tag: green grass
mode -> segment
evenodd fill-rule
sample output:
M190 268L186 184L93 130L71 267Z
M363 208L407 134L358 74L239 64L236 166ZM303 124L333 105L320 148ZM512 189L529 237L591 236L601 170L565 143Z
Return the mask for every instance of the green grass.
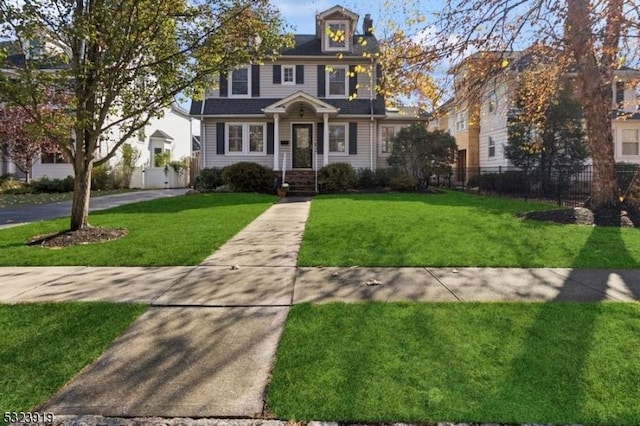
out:
M267 397L268 406L280 419L340 421L409 421L577 423L623 425L640 425L640 306L636 304L489 303L481 304L370 304L298 305L291 310L280 345L272 381Z
M27 411L44 402L84 367L97 358L118 335L147 308L142 305L95 303L60 303L58 304L12 305L0 305L0 326L3 338L0 348L0 411Z
M204 195L173 197L132 204L90 214L89 221L93 226L123 227L128 229L128 235L122 239L103 243L75 246L57 250L48 249L37 246L25 246L24 242L34 236L68 229L68 219L60 219L0 230L0 266L20 265L24 266L47 265L132 266L191 265L199 263L269 207L277 198L273 196L257 194L202 194Z
M0 193L0 209L9 208L26 205L35 205L49 203L55 203L72 200L73 196L73 192L65 193L39 193L17 194ZM120 189L116 190L92 191L91 196L92 198L109 195L131 192L133 191Z
M314 198L299 257L299 266L435 266L536 267L615 268L640 268L640 234L637 229L564 225L518 219L515 214L528 211L554 208L553 206L502 198L480 196L456 192L447 192L440 194L368 194L323 196Z

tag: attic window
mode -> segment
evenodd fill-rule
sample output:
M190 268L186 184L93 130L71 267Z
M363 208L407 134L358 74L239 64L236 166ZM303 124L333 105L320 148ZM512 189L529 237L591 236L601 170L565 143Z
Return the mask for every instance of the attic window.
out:
M331 51L341 51L348 50L349 46L348 44L347 21L327 21L325 28L325 42L326 50Z

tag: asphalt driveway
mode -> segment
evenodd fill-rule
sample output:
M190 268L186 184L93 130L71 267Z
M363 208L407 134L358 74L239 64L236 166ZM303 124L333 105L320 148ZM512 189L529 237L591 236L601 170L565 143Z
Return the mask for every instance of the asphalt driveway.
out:
M0 209L0 228L42 220L46 220L70 216L71 207L72 201L62 201L64 202L51 203L36 205L27 205L4 209ZM181 189L172 189L150 190L131 192L97 197L90 199L90 211L97 211L132 203L166 197L171 197L185 194L188 190L183 188Z

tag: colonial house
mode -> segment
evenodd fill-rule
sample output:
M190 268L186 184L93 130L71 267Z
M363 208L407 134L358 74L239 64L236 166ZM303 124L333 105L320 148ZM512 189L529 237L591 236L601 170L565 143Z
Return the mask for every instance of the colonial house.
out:
M514 112L515 102L515 86L519 72L523 71L522 62L523 52L513 52L507 56L510 66L497 77L493 77L484 83L479 96L468 97L469 87L465 86L464 80L465 67L474 57L467 58L463 63L453 68L455 96L440 107L437 116L432 126L449 131L456 139L459 150L456 163L456 181L466 181L470 176L465 172L480 168L512 167L504 153L508 140L507 126L509 118ZM640 80L640 71L624 67L615 71L611 87L613 97L611 118L613 131L615 161L640 164L640 98L638 93ZM565 77L572 78L571 72Z
M359 15L341 6L335 6L316 15L316 34L294 34L294 46L283 50L275 61L262 64L249 64L215 76L216 85L209 90L202 101L194 100L191 105L191 115L201 119L201 167L218 168L242 161L256 162L277 172L285 171L290 182L297 176L309 176L322 167L333 163L347 162L357 169L385 167L390 147L389 139L400 126L406 126L417 118L395 112L387 113L383 97L375 89L380 70L375 58L379 45L372 28L373 24L369 14L364 16L361 33L357 31Z

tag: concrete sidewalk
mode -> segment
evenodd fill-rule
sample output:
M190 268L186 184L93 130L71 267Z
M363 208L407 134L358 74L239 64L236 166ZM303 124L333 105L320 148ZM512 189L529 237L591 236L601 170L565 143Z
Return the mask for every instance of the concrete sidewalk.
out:
M103 267L0 268L0 303L17 303L55 301L102 301L146 303L152 305L96 362L85 369L40 409L63 416L98 415L117 417L260 417L265 409L263 400L277 347L290 306L301 303L385 301L628 301L640 299L640 270L593 270L490 268L301 268L296 267L297 257L311 201L302 199L274 205L198 266L117 268Z

